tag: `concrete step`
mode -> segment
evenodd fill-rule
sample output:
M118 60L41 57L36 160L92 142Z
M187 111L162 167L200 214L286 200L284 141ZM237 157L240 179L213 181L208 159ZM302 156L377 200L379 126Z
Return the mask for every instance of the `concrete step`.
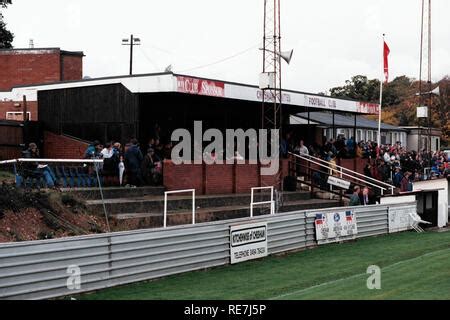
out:
M329 200L313 199L309 199L311 200L301 201L294 201L286 203L280 208L280 212L288 212L304 210L322 209L339 207L340 205L339 201L337 200Z
M108 187L103 189L103 194L105 199L132 198L142 197L149 196L159 196L163 195L165 190L164 187L143 187L137 188L115 187ZM81 199L88 200L96 200L101 199L99 188L60 188L61 192L65 193L69 193Z
M147 196L138 198L108 199L105 202L108 213L115 214L130 212L147 212L151 213L164 211L164 196ZM244 206L249 207L251 199L250 194L234 194L232 195L217 195L197 196L195 200L195 205L197 209L237 206ZM183 210L187 211L192 209L192 198L189 196L169 196L167 205L168 211L178 211ZM284 202L310 200L310 193L306 192L286 192L282 194ZM103 206L101 200L88 200L84 202L88 208L89 212L96 214L103 214ZM269 194L255 195L254 200L256 202L267 201L271 198Z
M205 208L196 210L196 222L199 223L249 217L250 211L248 206L226 206L228 207ZM137 225L141 228L148 228L161 227L163 224L163 213L126 213L112 215L116 220L121 221L125 220L130 223ZM327 201L314 199L312 200L302 200L285 203L279 212L290 212L337 207L339 205L338 201ZM180 210L173 212L168 212L167 221L168 226L192 224L192 212ZM257 216L270 213L268 208L254 208L254 215Z
M329 200L339 200L340 198L340 196L336 194L324 191L315 191L314 194L314 198L318 199ZM344 194L343 195L344 197Z

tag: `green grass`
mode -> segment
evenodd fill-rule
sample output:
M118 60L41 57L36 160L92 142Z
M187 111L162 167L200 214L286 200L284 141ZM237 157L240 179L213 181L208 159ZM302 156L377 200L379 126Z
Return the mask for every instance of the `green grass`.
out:
M339 299L450 299L450 232L417 234L409 232L400 234L364 239L351 243L328 245L315 249L278 257L269 257L263 260L236 265L216 268L208 271L196 272L173 276L155 281L104 290L99 292L78 297L78 299L101 300L185 300L204 300L279 299L283 300L318 299L322 300ZM382 290L368 290L366 284L368 278L367 269L371 265L376 265L382 268L381 281Z

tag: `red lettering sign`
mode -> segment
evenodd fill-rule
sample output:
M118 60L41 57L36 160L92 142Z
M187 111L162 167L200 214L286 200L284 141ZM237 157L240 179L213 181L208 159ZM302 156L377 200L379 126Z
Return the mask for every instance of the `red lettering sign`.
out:
M177 91L183 93L198 95L212 96L217 97L225 97L225 85L223 82L219 82L206 80L187 77L177 77Z
M361 113L372 114L378 114L379 112L379 104L369 103L359 102L358 105L357 112Z

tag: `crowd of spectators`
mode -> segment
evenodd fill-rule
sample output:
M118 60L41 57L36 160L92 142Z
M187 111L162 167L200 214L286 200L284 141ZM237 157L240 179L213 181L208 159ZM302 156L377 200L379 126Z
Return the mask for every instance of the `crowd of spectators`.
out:
M104 145L98 141L94 141L86 150L84 155L85 159L104 159L103 164L100 169L102 174L105 178L111 177L111 185L118 176L121 186L125 180L127 187L137 187L145 185L161 185L162 181L162 165L164 159L170 159L172 147L171 143L161 144L159 137L154 138L150 138L146 145L140 145L137 139L131 139L123 146L118 142L109 142Z
M364 169L364 175L393 185L402 192L412 191L412 182L441 178L445 178L449 175L450 171L449 159L446 153L442 151L430 152L423 150L420 152L407 150L400 142L393 144L382 145L378 147L377 143L371 141L367 142L363 141L356 143L353 137L347 139L341 135L335 140L331 139L326 141L321 145L316 143L306 146L303 140L298 140L294 142L289 133L286 138L282 143L282 152L285 156L289 152L301 155L310 155L330 162L331 165L336 165L337 159L351 159L358 158L367 160L367 164Z

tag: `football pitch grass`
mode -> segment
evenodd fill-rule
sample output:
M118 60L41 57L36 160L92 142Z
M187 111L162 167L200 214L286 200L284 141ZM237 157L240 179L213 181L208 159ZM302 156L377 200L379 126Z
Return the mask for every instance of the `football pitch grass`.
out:
M332 244L313 249L281 256L273 256L262 260L249 262L237 265L220 267L205 271L194 272L172 276L154 281L103 290L95 293L78 296L77 299L100 300L369 300L396 299L407 300L411 299L438 300L450 299L450 232L437 233L431 232L421 234L408 232L404 233L364 239L342 244ZM372 264L381 267L381 290L369 290L366 285L368 277L367 270Z

